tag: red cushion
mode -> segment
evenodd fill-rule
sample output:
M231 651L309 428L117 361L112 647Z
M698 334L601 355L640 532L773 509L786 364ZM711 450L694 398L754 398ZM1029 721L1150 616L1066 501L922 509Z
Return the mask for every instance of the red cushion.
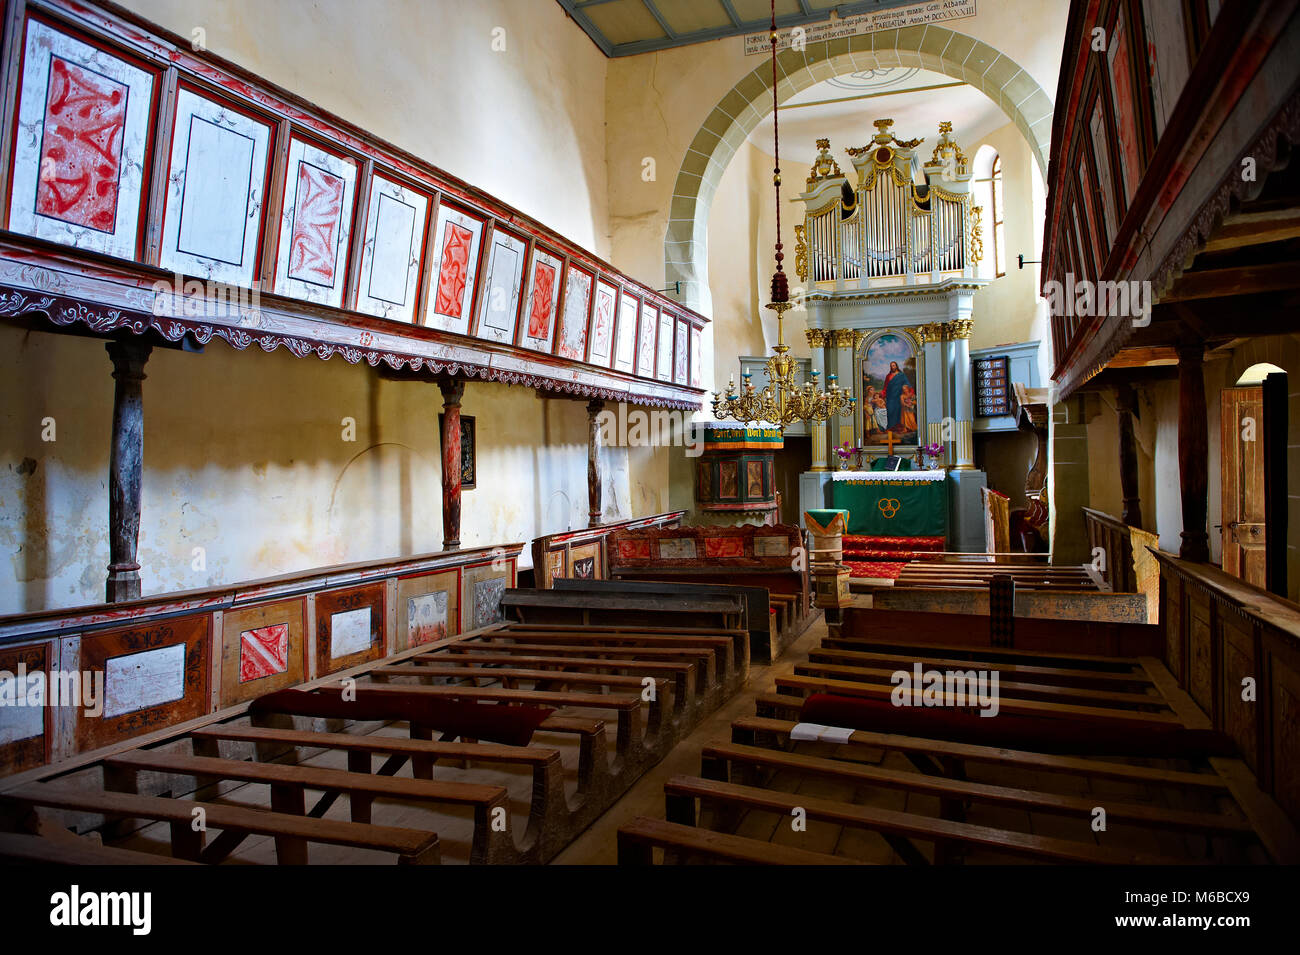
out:
M451 734L451 738L466 738L522 746L528 744L535 729L553 713L552 708L529 705L506 705L430 697L415 693L405 694L368 692L362 687L357 689L355 701L345 701L337 688L315 693L291 689L268 694L257 699L250 705L250 713L282 713L301 716L358 720L402 721Z
M848 697L829 694L815 694L804 700L799 719L804 722L932 739L1059 754L1188 757L1237 755L1229 737L1216 731L1126 723L1113 728L1066 718L1041 717L1001 712L995 717L981 717L977 711L947 707L894 706L890 701Z

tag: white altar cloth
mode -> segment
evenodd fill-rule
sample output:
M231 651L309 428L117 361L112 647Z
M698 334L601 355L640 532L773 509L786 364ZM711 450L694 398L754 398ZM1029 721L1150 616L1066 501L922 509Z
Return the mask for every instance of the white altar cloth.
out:
M832 471L832 481L849 481L883 482L904 480L913 481L943 481L948 473L944 470L940 470L882 471Z

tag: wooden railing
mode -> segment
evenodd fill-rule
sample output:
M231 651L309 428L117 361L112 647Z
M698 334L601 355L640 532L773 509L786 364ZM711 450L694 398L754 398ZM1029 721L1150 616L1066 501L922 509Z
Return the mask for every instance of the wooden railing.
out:
M1139 591L1134 564L1134 554L1130 528L1122 522L1103 512L1084 506L1083 513L1089 547L1093 557L1093 565L1112 591L1118 593L1134 593ZM1101 561L1096 560L1097 548L1101 548Z
M478 628L497 620L500 595L515 584L521 543L322 568L253 582L69 609L0 616L0 680L7 695L36 680L46 686L43 705L32 696L0 710L8 740L0 743L0 777L27 770L192 721L247 702L266 693L341 672L408 648ZM73 700L51 698L55 684L79 690Z
M1161 618L1165 625L1165 666L1205 714L1209 723L1231 737L1262 791L1270 795L1293 822L1300 823L1300 606L1233 577L1213 565L1190 562L1156 551L1161 581Z

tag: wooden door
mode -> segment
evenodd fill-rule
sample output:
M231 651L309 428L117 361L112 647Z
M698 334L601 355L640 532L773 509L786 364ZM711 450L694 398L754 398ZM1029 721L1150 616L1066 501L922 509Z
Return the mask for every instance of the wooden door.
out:
M1223 570L1259 587L1266 587L1266 561L1263 388L1254 386L1223 389L1221 397L1221 506Z

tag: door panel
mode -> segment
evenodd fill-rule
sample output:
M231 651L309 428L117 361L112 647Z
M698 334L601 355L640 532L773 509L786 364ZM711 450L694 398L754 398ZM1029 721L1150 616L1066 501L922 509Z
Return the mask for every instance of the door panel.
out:
M1266 586L1263 399L1262 387L1224 388L1221 397L1221 504L1223 567L1225 571L1260 587Z

